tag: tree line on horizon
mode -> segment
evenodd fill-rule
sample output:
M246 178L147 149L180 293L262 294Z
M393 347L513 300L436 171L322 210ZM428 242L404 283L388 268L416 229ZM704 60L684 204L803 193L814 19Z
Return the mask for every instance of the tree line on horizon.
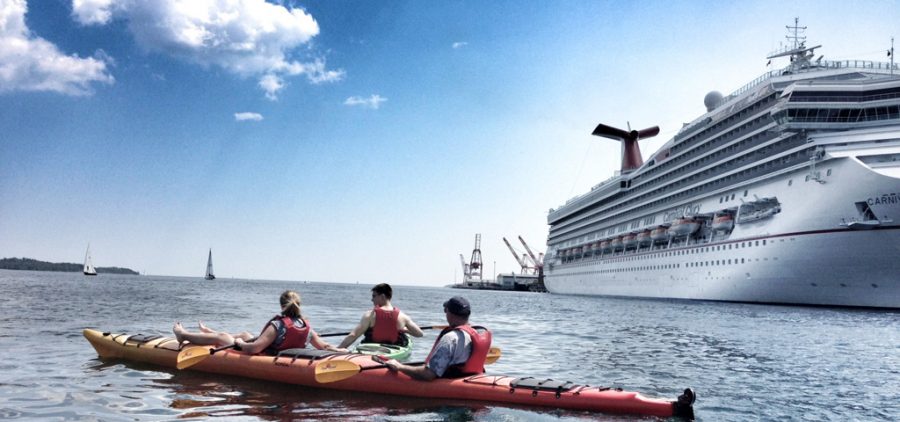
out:
M56 263L48 262L27 258L2 258L0 261L0 269L17 270L42 271L71 272L83 272L83 265L74 263ZM101 273L138 275L140 274L132 269L118 267L96 267L96 272Z

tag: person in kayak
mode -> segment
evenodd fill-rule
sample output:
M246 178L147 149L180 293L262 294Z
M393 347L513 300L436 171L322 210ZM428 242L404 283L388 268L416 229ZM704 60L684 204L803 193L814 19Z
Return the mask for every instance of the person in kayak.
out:
M364 335L362 343L369 343L392 344L405 346L408 341L407 334L417 337L422 337L424 333L407 314L392 305L392 287L386 283L381 283L371 289L372 294L371 299L375 307L365 312L362 317L359 324L345 337L338 347L346 348L353 344L360 335Z
M236 349L249 354L256 354L264 351L272 355L279 351L294 348L305 348L308 343L317 349L345 352L347 350L337 348L321 339L302 315L300 307L301 301L300 296L296 291L289 290L280 295L281 314L277 315L267 322L260 334L256 337L247 331L237 334L212 330L199 322L200 332L188 332L179 321L172 329L179 344L187 341L195 345L213 345L218 347L236 345Z
M423 366L416 366L406 365L392 359L384 363L390 370L401 372L413 378L426 381L430 381L438 377L449 378L484 373L484 365L491 343L491 332L483 327L473 327L469 325L468 321L471 310L469 302L464 297L456 296L444 302L444 310L449 327L443 330L436 340Z

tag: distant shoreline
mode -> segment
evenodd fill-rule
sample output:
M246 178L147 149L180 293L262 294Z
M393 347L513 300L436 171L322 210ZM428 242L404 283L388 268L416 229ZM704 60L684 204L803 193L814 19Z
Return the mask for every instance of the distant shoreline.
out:
M2 258L0 261L0 269L15 270L42 271L71 272L83 272L83 265L74 263L55 263L36 260L28 258ZM118 267L96 267L97 273L140 275L139 273L131 269Z

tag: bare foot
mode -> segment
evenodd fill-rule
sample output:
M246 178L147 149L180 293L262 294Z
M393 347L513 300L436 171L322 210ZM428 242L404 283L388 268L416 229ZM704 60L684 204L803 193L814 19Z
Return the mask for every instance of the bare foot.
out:
M208 333L215 333L215 331L209 328L202 323L202 321L198 321L198 326L201 332Z
M181 344L184 342L183 336L185 331L181 323L177 321L173 327L173 332L178 343Z

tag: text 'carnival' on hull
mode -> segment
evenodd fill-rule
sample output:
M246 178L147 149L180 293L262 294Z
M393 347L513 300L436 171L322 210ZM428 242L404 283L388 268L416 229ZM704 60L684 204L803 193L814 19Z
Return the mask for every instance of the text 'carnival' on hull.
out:
M814 54L816 47L806 47L802 28L796 24L789 28L792 45L768 58L791 57L789 66L767 73L728 96L712 93L706 96L707 113L688 124L643 162L637 140L658 134L658 127L631 132L600 124L593 134L623 141L622 169L618 174L549 213L548 251L544 259L545 287L552 293L794 304L900 308L900 274L895 267L900 255L900 69L893 62L893 45L890 51L891 63L852 60L830 61Z

